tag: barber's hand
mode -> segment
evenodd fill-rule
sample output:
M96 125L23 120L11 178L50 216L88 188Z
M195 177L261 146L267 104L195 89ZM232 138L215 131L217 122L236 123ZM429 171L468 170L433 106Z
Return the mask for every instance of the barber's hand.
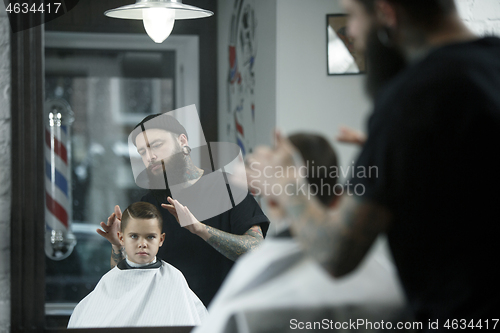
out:
M120 208L117 204L114 209L114 213L110 215L106 223L100 222L101 229L96 229L97 233L108 240L113 246L121 247L121 245L118 236L118 232L120 231L122 214Z
M339 134L338 134L336 139L340 142L347 143L355 144L361 146L365 143L366 139L366 138L365 134L361 132L345 126L341 126L339 130Z
M200 233L206 231L205 225L199 222L189 210L186 206L182 205L179 201L175 200L170 197L166 198L170 204L162 204L161 206L166 209L174 216L181 226L185 228L194 234L200 235Z
M301 156L289 140L276 131L275 133L276 145L274 149L266 146L260 146L256 148L252 154L247 157L247 166L246 170L249 181L249 187L253 190L255 194L264 196L271 200L276 200L280 202L286 201L286 197L296 192L294 189L304 181L305 174L301 174L304 168Z

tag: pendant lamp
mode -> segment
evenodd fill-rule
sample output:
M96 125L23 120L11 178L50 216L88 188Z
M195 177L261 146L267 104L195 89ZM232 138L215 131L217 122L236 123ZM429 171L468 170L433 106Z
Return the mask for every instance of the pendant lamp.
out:
M181 0L137 0L135 4L124 6L106 11L104 14L109 17L115 18L128 19L143 20L144 26L146 31L152 40L157 43L161 43L171 34L175 20L201 18L212 16L215 13L193 6L183 4Z

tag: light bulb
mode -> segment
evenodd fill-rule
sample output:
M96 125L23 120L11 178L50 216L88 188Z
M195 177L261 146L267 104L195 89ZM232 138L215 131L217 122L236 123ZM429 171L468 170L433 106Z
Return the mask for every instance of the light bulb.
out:
M175 12L167 8L150 8L142 9L142 14L144 26L147 33L150 37L155 43L161 43L169 36L172 31L174 25L175 19Z

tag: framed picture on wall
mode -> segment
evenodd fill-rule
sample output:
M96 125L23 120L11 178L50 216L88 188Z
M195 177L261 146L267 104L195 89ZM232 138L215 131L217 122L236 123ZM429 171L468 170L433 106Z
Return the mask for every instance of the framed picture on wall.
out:
M353 41L347 34L347 14L327 14L327 71L328 75L344 75L364 73L366 68L366 61L364 56L355 51Z

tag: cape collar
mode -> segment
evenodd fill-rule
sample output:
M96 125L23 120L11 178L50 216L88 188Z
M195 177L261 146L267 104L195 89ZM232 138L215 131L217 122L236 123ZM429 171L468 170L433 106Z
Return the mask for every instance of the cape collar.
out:
M129 264L126 259L124 259L117 264L117 266L120 270L135 269L151 269L158 268L162 266L162 264L161 260L157 260L149 264L143 265L136 267L134 267Z

